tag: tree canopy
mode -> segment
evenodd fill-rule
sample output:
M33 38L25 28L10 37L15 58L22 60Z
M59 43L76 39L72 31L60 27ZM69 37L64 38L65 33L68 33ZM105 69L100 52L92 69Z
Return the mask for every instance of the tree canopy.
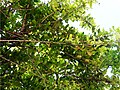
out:
M109 32L102 29L96 25L94 19L91 15L87 13L87 10L91 8L94 3L96 3L96 0L50 0L49 2L45 3L40 0L1 0L0 3L0 63L0 86L1 90L103 90L107 89L114 90L120 90L120 38L118 37L120 34L120 28L112 28ZM80 22L80 27L87 30L91 31L91 34L85 34L69 24L69 21L76 21ZM107 70L112 67L112 75L110 78L107 74Z

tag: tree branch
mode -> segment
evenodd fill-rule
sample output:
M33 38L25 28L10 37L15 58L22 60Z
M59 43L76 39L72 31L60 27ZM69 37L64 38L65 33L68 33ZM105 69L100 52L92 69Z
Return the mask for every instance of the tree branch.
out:
M23 19L21 30L21 32L24 32L26 27L27 19L27 13L26 13ZM28 4L26 8L29 8L29 4Z

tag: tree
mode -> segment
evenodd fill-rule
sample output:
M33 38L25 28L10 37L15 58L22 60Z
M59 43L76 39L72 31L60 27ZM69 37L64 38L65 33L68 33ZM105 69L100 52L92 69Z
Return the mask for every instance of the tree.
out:
M0 45L0 64L1 84L0 86L1 90L7 89L13 90L11 89L24 90L62 90L90 90L94 89L100 90L106 88L110 88L116 90L120 88L119 83L120 85L119 78L119 70L118 73L114 73L113 77L109 78L106 74L109 65L117 67L112 70L117 70L119 61L119 51L115 50L115 51L110 47L114 47L114 46L110 39L110 33L100 30L95 23L91 15L86 13L86 9L87 10L93 6L91 5L97 1L95 0L74 0L76 1L68 0L52 0L46 4L38 0L5 0L0 3L1 7L0 14L1 19L0 24L0 38L1 36ZM68 24L69 20L74 22L75 21L80 21L80 27L88 29L92 31L92 35L86 35L82 32L80 32L76 29ZM116 61L118 63L112 63ZM115 59L113 62L113 57Z

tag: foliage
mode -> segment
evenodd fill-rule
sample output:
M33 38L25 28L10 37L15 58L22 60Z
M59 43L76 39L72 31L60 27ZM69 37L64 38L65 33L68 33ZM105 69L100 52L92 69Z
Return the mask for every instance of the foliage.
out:
M85 11L92 7L92 4L96 2L96 0L52 0L46 4L41 1L37 0L5 0L0 2L0 19L1 17L0 26L0 36L1 40L0 45L0 75L0 86L1 90L6 90L4 89L11 90L51 90L103 90L106 88L110 88L113 90L118 90L120 87L120 72L119 74L120 68L120 51L119 44L115 43L110 39L111 33L104 30L100 30L96 25L93 18ZM76 29L68 24L69 20L73 21L80 21L80 27L88 29L92 31L92 35L86 35L82 32L80 32ZM111 66L114 74L111 78L106 75L107 69ZM118 47L116 51L112 49ZM65 22L66 24L62 23Z

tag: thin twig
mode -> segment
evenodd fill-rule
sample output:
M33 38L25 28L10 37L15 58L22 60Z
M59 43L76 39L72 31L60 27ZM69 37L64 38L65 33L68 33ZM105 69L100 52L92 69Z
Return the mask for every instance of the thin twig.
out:
M27 21L27 13L25 13L25 15L23 19L21 30L21 32L25 32ZM29 8L29 4L28 4L26 8Z
M27 69L14 62L9 59L6 58L1 55L0 54L0 58L1 58L7 61L12 63L13 64L17 65L25 70ZM37 74L33 72L32 73L32 74L40 78L42 77Z
M52 13L46 16L41 22L42 23L49 17L55 13L53 11Z
M14 10L20 10L18 11L27 10L31 10L33 9L25 8L27 9L23 8L11 8Z
M1 55L0 54L0 58L2 58L3 59L16 65L18 65L18 64L14 62L9 59L7 59Z
M54 44L65 44L67 43L59 42L47 41L42 41L30 40L0 40L0 42L35 42L33 43L37 42L49 44L53 43Z
M87 46L98 45L102 45L106 43L93 44L85 44L83 43L79 44L75 44L71 42L58 42L48 41L44 41L30 40L0 40L0 42L28 42L39 43L37 42L44 44L57 44L61 45L74 46L82 46L83 45Z
M36 70L37 71L40 76L41 74L37 67L34 63L35 63L35 60L33 59L29 61L32 63L34 70ZM28 54L29 58L33 58L29 55Z
M41 24L40 22L37 27L40 27L41 25L42 22L43 23L47 18L54 14L54 12L52 12L52 13L48 15L44 18L43 19L41 22Z
M2 12L6 18L9 18L7 15L0 10L1 14Z

